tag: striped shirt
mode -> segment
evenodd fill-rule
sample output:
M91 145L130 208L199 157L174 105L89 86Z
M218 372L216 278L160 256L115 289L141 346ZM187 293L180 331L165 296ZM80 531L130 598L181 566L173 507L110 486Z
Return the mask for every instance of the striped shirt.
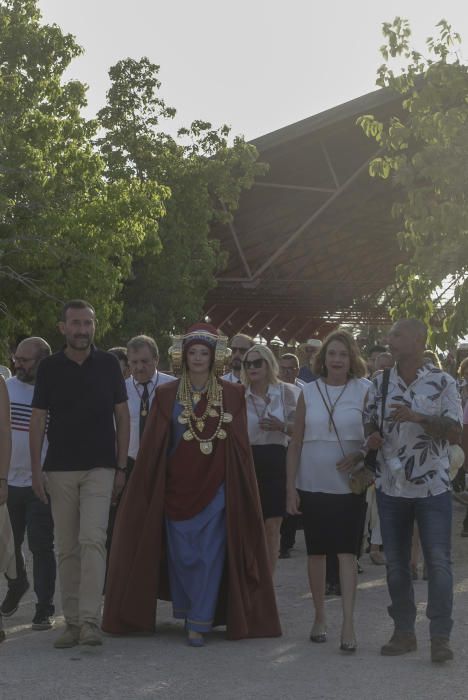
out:
M12 450L8 480L9 486L24 487L31 486L31 464L29 446L29 428L32 409L31 404L35 386L20 381L15 376L6 381L7 388L10 400L12 443ZM45 457L46 443L45 439L42 456Z

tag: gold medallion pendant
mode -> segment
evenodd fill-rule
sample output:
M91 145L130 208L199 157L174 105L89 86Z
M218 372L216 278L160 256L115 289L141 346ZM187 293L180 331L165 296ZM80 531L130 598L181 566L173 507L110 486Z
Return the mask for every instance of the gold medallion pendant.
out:
M211 441L203 441L201 442L200 443L200 449L203 454L208 455L212 453L213 449L213 445Z
M222 421L225 423L231 423L233 419L233 418L232 414L225 412L223 415Z
M227 432L223 429L219 429L217 435L218 438L222 440L226 439L227 437Z
M140 415L144 417L145 416L147 415L147 411L148 410L145 409L141 410Z
M178 417L178 422L183 425L187 424L188 423L188 419L184 414L180 414Z
M190 441L194 439L194 436L190 430L188 430L183 433L183 439L186 441Z
M204 421L199 419L199 420L196 421L196 425L197 429L200 433L202 432L205 426L205 425Z
M219 413L214 409L210 409L208 414L210 418L215 418L219 417Z

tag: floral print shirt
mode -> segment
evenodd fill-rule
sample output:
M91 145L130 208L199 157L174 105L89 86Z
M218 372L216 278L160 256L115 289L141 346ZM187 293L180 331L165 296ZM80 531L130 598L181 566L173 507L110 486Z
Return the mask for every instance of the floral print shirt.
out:
M376 472L376 487L388 495L410 498L417 498L440 494L451 489L449 470L448 441L434 438L427 434L421 424L410 422L393 422L389 415L395 410L390 408L392 403L404 404L415 412L429 416L441 416L450 418L462 425L463 419L461 403L455 380L448 374L430 364L426 364L418 370L416 378L408 387L400 376L396 366L390 370L388 392L386 400L383 428L384 444L378 453ZM364 415L364 422L380 426L382 407L382 389L383 371L374 378L368 393ZM401 468L394 466L399 464Z

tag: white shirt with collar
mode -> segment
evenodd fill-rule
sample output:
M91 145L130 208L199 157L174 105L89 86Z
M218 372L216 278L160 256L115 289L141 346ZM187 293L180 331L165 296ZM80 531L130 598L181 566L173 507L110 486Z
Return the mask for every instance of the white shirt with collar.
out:
M236 376L233 371L231 371L220 377L222 380L227 381L231 383L241 383L241 382L240 378L236 377Z
M135 460L139 449L140 439L139 432L141 399L144 389L144 385L136 381L131 375L126 381L126 386L128 397L128 404L130 416L130 436L128 456ZM156 370L148 385L149 400L148 407L148 413L153 401L156 388L167 382L174 381L176 378Z
M249 385L246 389L245 394L246 399L249 441L251 445L266 445L277 444L287 447L289 443L288 435L280 431L265 431L260 428L259 422L262 417L267 417L269 413L284 423L293 423L297 399L293 387L289 384L282 382L276 384L269 384L266 396L267 401L252 393Z

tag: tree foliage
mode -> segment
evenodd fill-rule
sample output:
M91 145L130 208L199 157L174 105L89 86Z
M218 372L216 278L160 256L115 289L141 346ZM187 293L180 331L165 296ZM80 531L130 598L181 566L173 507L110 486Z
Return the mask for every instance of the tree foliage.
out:
M22 333L53 335L59 305L64 298L86 297L96 306L103 331L120 316L119 294L124 280L130 273L132 254L149 238L157 240L157 228L167 190L153 182L145 182L136 177L116 178L110 183L104 177L105 163L92 144L97 124L84 119L80 113L86 103L85 86L77 81L63 82L63 72L81 50L71 35L63 34L59 27L42 25L35 0L0 0L0 204L0 238L1 326L0 335L4 338Z
M427 55L423 55L411 48L411 28L406 20L397 17L392 23L385 23L382 30L387 41L381 49L385 62L378 71L377 85L393 90L402 97L402 116L394 116L384 123L369 115L361 117L358 122L366 134L380 144L381 152L370 164L370 175L387 179L395 189L395 201L391 212L401 227L398 237L401 246L408 254L407 262L398 267L396 281L398 292L394 298L393 316L410 315L426 320L432 331L432 340L442 346L465 334L468 328L468 67L462 63L457 52L461 39L444 19L437 24L437 36L426 41ZM395 71L391 69L391 61L404 64L403 69Z
M144 182L163 183L172 193L166 204L166 213L159 226L160 250L148 239L133 259L132 271L124 287L124 314L121 325L127 333L150 332L157 335L184 326L200 317L206 293L216 284L216 274L225 263L218 241L210 237L210 229L216 222L228 220L237 207L241 191L251 186L257 173L263 172L263 167L256 162L257 152L241 138L235 138L232 145L228 145L229 129L226 125L214 130L209 122L194 121L189 128L179 129L177 140L162 130L162 121L175 117L175 109L168 107L160 95L159 67L145 58L134 60L129 58L120 61L110 69L111 87L107 95L107 105L97 114L102 134L96 144L106 162L106 175L110 182L124 178L137 178Z

